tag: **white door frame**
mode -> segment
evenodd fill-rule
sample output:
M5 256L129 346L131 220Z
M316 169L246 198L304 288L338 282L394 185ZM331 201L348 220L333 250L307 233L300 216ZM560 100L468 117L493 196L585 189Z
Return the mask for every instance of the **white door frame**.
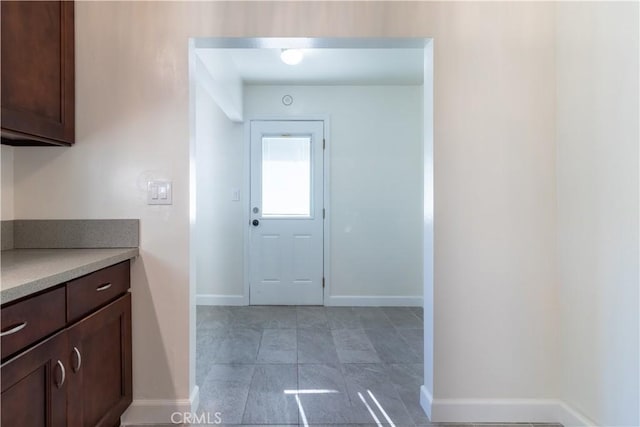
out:
M274 115L261 115L247 117L244 122L243 184L243 192L246 196L244 206L243 222L245 226L243 230L243 278L244 286L243 297L244 305L250 305L250 273L249 268L250 246L250 212L251 208L250 191L250 180L251 144L250 127L252 121L322 121L325 141L325 148L323 152L323 203L325 211L325 218L323 222L323 274L324 278L323 299L323 305L326 306L331 293L330 233L331 215L329 191L330 187L330 158L331 142L329 113L319 115L298 115L292 116Z

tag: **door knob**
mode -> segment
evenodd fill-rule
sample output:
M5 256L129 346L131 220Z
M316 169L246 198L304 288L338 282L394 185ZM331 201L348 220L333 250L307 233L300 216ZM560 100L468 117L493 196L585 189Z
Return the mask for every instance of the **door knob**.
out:
M259 224L259 220L255 219L252 221L252 225L254 226L258 226Z

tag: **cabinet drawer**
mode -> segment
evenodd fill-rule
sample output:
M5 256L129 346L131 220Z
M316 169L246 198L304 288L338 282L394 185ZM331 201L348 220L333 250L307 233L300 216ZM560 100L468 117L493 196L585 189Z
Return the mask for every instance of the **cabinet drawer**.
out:
M77 320L83 316L113 300L126 292L130 286L130 262L126 261L121 263L95 272L67 283L67 320L70 322Z
M64 327L66 323L65 296L65 288L62 286L34 297L3 307L0 313L2 335L0 339L2 360L44 337Z

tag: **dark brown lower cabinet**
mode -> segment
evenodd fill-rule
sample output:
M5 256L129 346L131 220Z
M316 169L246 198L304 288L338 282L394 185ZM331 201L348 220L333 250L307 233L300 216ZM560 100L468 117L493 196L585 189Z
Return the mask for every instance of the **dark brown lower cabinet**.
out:
M131 330L131 295L126 293L123 297L84 319L68 329L69 355L68 425L74 427L94 426L99 427L112 427L119 424L120 416L132 401Z
M15 358L2 366L0 374L2 379L1 394L1 409L2 425L28 427L63 427L67 425L67 414L66 410L68 386L68 374L65 361L68 348L67 335L66 331L62 331Z
M1 380L1 414L3 426L30 427L112 427L120 425L120 416L132 401L131 294L126 293L119 298L33 347L5 362L0 369Z

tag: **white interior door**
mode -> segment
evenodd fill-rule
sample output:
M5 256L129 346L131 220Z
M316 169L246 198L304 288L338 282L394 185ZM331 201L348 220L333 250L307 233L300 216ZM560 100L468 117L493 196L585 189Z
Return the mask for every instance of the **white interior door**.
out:
M249 261L250 277L250 305L323 305L323 163L324 125L322 121L252 121L250 128L251 154L250 239Z

